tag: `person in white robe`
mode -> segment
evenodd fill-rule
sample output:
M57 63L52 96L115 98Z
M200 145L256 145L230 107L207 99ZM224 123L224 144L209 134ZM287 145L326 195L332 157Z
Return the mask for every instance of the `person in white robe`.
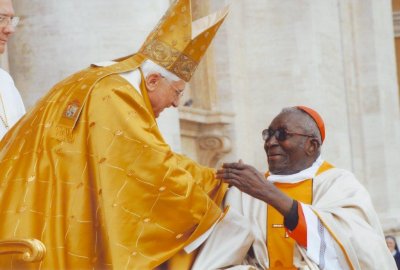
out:
M20 95L11 77L5 70L0 68L0 140L10 128L25 114L25 109ZM15 29L19 21L19 17L14 16L14 9L11 0L0 0L0 54L4 53L8 39L15 31Z
M253 167L242 162L224 164L222 169L218 170L217 176L232 186L225 197L224 206L230 205L230 211L235 211L236 221L224 220L218 224L200 251L192 268L193 270L206 269L327 269L331 270L344 269L361 269L365 270L388 269L397 269L393 258L386 247L384 235L379 221L368 192L349 171L336 168L321 158L320 149L325 137L325 127L322 119L316 111L304 106L299 106L284 109L271 123L268 129L263 131L264 147L268 158L269 170L264 176Z
M25 108L20 95L15 85L13 80L9 74L4 70L0 68L0 115L1 119L0 128L0 140L10 128L25 114Z

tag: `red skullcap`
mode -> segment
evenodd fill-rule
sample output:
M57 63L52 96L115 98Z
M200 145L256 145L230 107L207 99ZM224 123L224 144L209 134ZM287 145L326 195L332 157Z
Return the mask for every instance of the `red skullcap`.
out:
M322 141L323 142L325 138L325 126L321 116L314 110L305 106L296 106L296 108L306 113L314 120L317 125L320 132L321 137Z

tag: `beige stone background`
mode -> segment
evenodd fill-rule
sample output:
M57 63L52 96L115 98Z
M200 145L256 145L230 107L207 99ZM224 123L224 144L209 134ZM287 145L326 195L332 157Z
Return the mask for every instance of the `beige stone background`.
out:
M159 121L166 138L173 148L209 166L219 166L221 162L242 159L263 171L267 168L261 132L283 107L303 104L314 108L321 113L326 123L327 135L323 148L323 158L340 167L353 171L370 192L386 233L400 236L400 127L398 74L396 67L400 54L400 0L242 0L231 2L231 11L192 81L179 109L170 111ZM63 1L41 0L14 0L14 6L22 21L9 45L8 58L3 57L2 66L8 66L28 109L59 80L95 62L117 58L135 52L169 5L169 0L117 0L75 0ZM229 3L225 0L194 0L192 8L196 18L218 9Z

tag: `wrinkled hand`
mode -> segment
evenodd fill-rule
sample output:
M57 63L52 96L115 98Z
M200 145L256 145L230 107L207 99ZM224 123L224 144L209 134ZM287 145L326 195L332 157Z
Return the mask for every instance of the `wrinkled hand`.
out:
M280 212L284 216L290 211L293 201L293 200L278 189L270 182L266 180L263 174L253 167L243 163L240 159L239 162L229 163L224 163L221 169L217 170L216 177L231 185L236 187L243 192L253 197L263 201L271 205Z
M222 180L232 186L234 186L253 197L261 199L266 199L262 198L270 183L267 182L263 174L253 167L249 165L245 164L240 160L239 162L229 163L224 163L221 169L217 170L216 177Z

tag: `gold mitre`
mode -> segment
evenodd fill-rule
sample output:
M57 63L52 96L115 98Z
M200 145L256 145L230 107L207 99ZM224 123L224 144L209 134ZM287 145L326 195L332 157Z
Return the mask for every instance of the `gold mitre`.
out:
M191 0L176 0L170 7L153 31L152 31L139 51L139 53L158 64L187 82L189 81L215 35L226 16L228 12L228 6L217 12L192 22Z

